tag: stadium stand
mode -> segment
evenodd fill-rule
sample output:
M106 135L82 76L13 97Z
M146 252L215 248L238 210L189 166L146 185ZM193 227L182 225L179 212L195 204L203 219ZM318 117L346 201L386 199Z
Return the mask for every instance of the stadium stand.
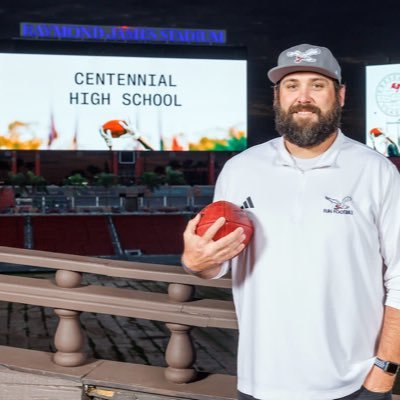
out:
M192 204L191 205L191 209L194 211L198 211L213 201L214 190L214 186L210 185L197 185L193 187L191 199Z
M81 255L94 256L110 256L115 254L107 222L107 216L32 216L33 242L33 248L37 250L49 251Z
M187 222L187 217L183 215L143 215L113 216L113 220L118 234L121 245L124 251L138 250L143 254L180 254L183 249L182 235Z
M3 246L22 248L24 247L24 218L20 216L2 216L0 220L0 245Z

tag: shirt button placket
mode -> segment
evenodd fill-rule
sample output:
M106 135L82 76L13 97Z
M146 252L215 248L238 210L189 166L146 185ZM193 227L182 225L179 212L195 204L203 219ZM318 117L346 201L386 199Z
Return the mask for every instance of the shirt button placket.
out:
M307 176L307 172L299 169L298 172L300 176L299 175L299 180L298 191L295 196L295 205L294 222L298 224L302 224L304 217L305 203L304 205L305 199L305 195Z

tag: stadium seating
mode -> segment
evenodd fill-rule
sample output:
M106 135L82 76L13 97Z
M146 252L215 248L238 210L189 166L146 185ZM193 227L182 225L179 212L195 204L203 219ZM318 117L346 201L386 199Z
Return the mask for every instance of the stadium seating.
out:
M126 251L133 250L139 250L144 254L180 254L183 249L182 235L188 219L182 215L160 215L141 215L113 216L113 220L119 237L122 248Z
M33 242L33 249L40 250L58 252L82 255L105 256L115 255L106 216L32 216Z
M0 245L3 246L22 248L24 247L24 218L20 216L0 216Z

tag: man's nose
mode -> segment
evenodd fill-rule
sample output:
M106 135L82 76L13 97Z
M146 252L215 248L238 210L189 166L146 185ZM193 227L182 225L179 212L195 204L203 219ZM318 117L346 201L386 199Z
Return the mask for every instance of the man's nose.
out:
M309 88L305 86L300 88L298 93L297 102L301 104L308 103L312 102L311 101L311 97Z

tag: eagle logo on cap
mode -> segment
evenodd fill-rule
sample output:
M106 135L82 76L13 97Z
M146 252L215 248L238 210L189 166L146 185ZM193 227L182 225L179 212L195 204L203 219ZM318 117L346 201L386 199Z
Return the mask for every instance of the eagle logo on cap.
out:
M316 58L310 57L321 53L321 50L318 48L311 48L304 52L300 51L301 50L292 51L288 51L287 54L288 57L295 57L294 62L298 64L304 61L309 62L317 62Z

